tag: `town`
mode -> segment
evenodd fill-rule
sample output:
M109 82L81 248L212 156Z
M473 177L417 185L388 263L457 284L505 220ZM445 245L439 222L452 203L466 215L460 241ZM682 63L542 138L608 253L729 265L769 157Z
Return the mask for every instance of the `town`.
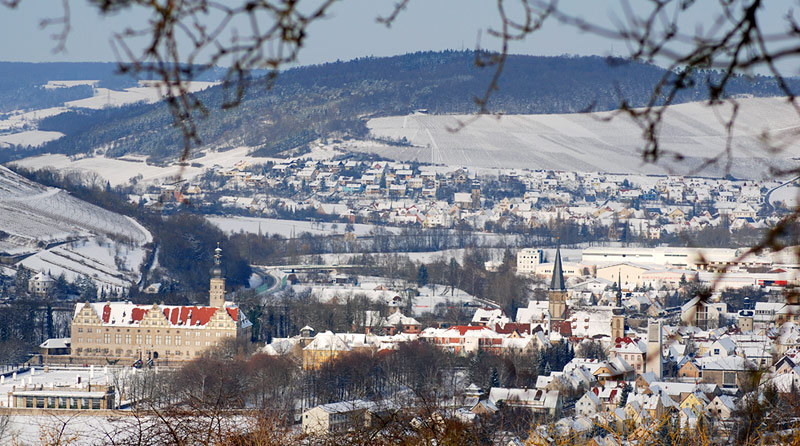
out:
M47 339L28 363L2 372L0 410L17 418L30 412L40 416L89 410L99 416L184 406L214 410L217 418L234 409L259 408L279 420L284 441L376 435L388 438L399 434L388 420L406 419L414 436L445 439L450 429L516 444L535 444L579 438L612 444L700 433L728 439L750 438L768 422L771 427L793 423L792 399L800 379L800 332L796 321L800 306L791 300L790 287L797 283L798 261L786 253L745 255L742 249L615 247L564 250L574 258L565 262L561 249L519 249L510 265L498 265L529 281L534 293L510 315L497 303L442 284L440 289L421 272L415 283L376 277L355 277L342 266L276 267L272 306L281 315L297 309L286 301L304 295L323 308L345 307L351 311L331 313L330 319L347 315L344 332L306 325L290 335L252 344L253 324L238 304L227 299L221 249L216 249L207 302L188 306L106 301L74 303L70 337ZM54 281L41 272L29 280L28 292L47 296ZM187 401L184 396L199 390L185 380L204 366L201 394ZM131 426L105 421L94 428L106 436ZM761 411L757 422L744 418L744 411ZM772 441L784 441L779 432L769 430ZM225 400L213 400L225 388ZM218 367L233 377L218 376ZM752 400L763 393L769 401ZM788 409L776 415L775 406Z
M460 226L500 233L529 233L532 229L557 223L586 229L563 242L568 243L596 239L656 244L676 241L682 233L721 227L732 232L763 229L775 224L783 213L789 212L796 197L795 182L636 175L496 169L475 169L379 161L359 161L347 159L327 161L300 158L290 163L252 164L244 160L231 169L211 168L194 181L151 187L149 193L130 196L132 200L145 206L174 207L186 201L209 212L238 213L249 216L402 226L418 225L424 228L455 228Z
M800 76L800 14L786 2L661 0L648 2L315 1L63 1L48 9L31 0L0 0L0 95L0 446L650 446L800 445Z

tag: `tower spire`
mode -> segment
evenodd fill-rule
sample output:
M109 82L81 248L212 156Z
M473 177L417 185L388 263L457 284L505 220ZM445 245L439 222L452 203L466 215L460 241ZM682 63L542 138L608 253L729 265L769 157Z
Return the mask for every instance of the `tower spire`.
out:
M562 263L560 252L560 242L557 248L556 255L554 263L553 273L551 281L551 290L565 290Z

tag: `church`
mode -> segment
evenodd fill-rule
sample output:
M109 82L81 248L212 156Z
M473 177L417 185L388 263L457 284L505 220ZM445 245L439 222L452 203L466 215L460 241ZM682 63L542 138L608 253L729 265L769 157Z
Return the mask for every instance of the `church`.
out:
M130 362L152 360L157 363L167 363L191 360L201 355L204 350L218 346L223 339L234 338L249 339L252 325L236 304L225 300L225 279L222 274L221 259L221 249L217 246L214 257L214 265L211 272L208 306L188 306L155 304L141 305L128 302L103 302L77 304L72 322L70 363L102 364L119 361Z

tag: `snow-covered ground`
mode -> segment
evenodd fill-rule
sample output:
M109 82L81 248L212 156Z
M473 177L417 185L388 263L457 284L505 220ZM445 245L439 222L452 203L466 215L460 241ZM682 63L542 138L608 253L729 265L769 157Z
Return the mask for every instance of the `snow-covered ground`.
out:
M162 99L166 91L159 82L151 81L140 81L138 86L120 91L103 88L95 88L93 97L67 102L62 106L38 110L26 111L22 110L12 113L5 119L0 121L0 132L5 132L0 137L0 149L10 144L36 146L60 138L64 134L57 132L40 132L35 129L38 121L46 117L57 115L75 108L102 109L109 107L115 107L140 102L154 103ZM48 89L62 88L80 85L94 85L98 82L93 80L61 81L52 80L43 86ZM216 82L189 82L185 85L189 92L197 92L217 84Z
M800 202L800 187L795 186L790 183L775 189L769 196L770 202L775 207L778 203L782 203L785 206L792 208L797 207Z
M618 116L609 122L602 121L609 113L578 113L574 114L485 116L454 132L459 123L468 120L471 116L418 114L370 119L367 125L375 136L394 139L405 138L416 147L393 147L377 144L347 147L351 150L370 152L401 161L416 160L451 165L475 167L520 168L655 174L677 173L716 176L724 175L727 159L693 173L706 158L724 154L726 137L723 119L731 113L731 106L708 107L705 103L689 103L670 107L660 134L660 144L665 153L677 153L687 158L681 163L665 157L656 164L644 163L640 153L644 145L641 128L625 116ZM770 177L769 167L774 165L786 169L787 163L799 164L791 158L800 156L800 140L795 136L800 128L800 117L784 98L751 98L741 100L735 128L730 172L740 178ZM786 144L784 151L774 155L765 150L761 138L764 131Z
M57 139L65 135L59 132L48 131L30 130L4 135L0 135L0 148L8 145L39 146L49 141Z
M160 83L154 82L140 81L140 86L126 89L121 91L102 88L96 88L95 93L93 97L72 101L65 103L67 108L78 108L101 109L109 107L117 107L138 102L155 103L165 96L166 90L160 87ZM186 84L188 92L195 92L200 91L217 84L216 82L191 82Z
M391 305L397 296L404 300L407 296L405 292L392 289L375 289L382 286L391 285L392 280L387 278L361 278L358 286L346 285L297 285L291 286L295 292L300 293L308 290L323 302L328 302L335 299L340 303L349 298L362 295L373 301ZM459 289L452 290L443 286L436 285L434 286L426 286L419 289L419 295L413 298L413 315L417 316L435 311L437 305L456 306L462 307L466 304L475 304L475 297Z
M140 224L128 217L108 211L80 200L61 189L46 187L28 180L4 167L0 167L0 230L4 234L0 243L0 254L31 254L19 263L36 271L46 271L57 277L63 272L68 280L73 280L82 274L92 277L100 288L105 287L109 290L127 286L138 281L139 267L145 256L144 245L152 241L152 235Z
M286 238L306 232L316 235L326 235L345 234L346 223L328 223L267 218L231 216L207 216L207 220L228 234L242 232L256 234L260 232L265 235L277 234ZM354 232L360 236L368 235L375 226L366 224L354 224ZM399 233L400 228L383 227L389 231Z
M140 267L145 260L146 250L140 247L130 247L97 237L73 242L46 250L42 250L20 262L24 266L33 270L48 272L53 278L63 274L67 281L73 282L81 276L87 276L92 278L100 290L119 292L138 282Z
M128 183L133 178L141 175L140 183L153 184L178 177L190 180L212 167L233 168L237 163L246 162L253 164L264 164L270 161L286 163L287 159L264 157L256 157L248 154L254 149L244 146L221 152L206 149L201 156L190 160L191 165L182 167L175 163L166 167L162 167L146 164L146 156L136 155L127 155L121 158L107 158L103 156L91 156L71 158L61 154L49 154L22 159L13 163L29 169L41 169L50 168L62 171L75 171L96 174L114 186ZM301 156L305 158L324 160L342 153L329 146L317 146L312 149L311 153Z

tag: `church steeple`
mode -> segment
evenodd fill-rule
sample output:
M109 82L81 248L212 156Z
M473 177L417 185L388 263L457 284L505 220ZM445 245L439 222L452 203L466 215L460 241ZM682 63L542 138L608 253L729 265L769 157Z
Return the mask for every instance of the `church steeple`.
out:
M566 290L564 281L562 263L560 252L560 245L557 249L554 264L553 272L550 289L553 290Z
M551 332L562 332L563 328L560 323L567 319L567 293L564 280L562 262L560 252L560 244L556 252L550 289L548 294Z

